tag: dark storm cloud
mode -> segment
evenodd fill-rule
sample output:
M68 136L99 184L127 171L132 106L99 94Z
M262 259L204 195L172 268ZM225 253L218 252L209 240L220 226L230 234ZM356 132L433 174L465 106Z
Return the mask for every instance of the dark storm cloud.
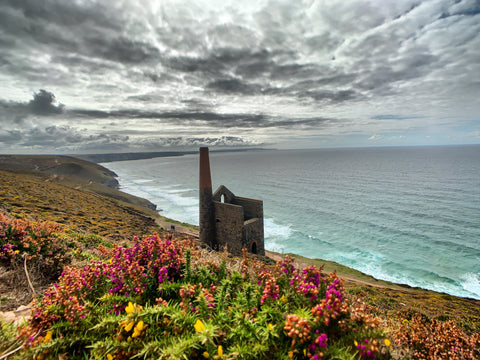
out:
M38 92L33 94L33 99L26 103L0 100L0 118L4 123L8 122L20 124L29 114L40 115L40 116L57 115L63 113L66 107L62 104L56 105L55 95L52 93L41 88Z
M99 56L112 61L117 61L123 63L137 63L158 57L159 53L158 49L147 43L142 41L138 41L122 37L106 39L101 36L98 36L92 37L86 39L90 47L91 54L95 56Z
M233 78L229 79L225 79L217 80L211 82L207 85L207 89L213 90L218 92L227 94L234 93L248 95L255 95L260 93L261 89L260 85L253 84L249 84L237 78Z
M100 76L116 68L120 64L134 64L147 61L158 57L158 49L140 38L136 39L133 32L124 35L126 19L123 15L113 12L108 4L90 4L77 2L48 0L44 1L28 0L15 0L0 4L0 28L3 40L0 44L0 50L5 66L4 70L11 74L18 74L28 81L67 86L75 86L78 81L84 82L86 78L96 74Z
M45 90L41 89L39 92L34 94L34 98L28 103L29 107L34 114L40 115L44 115L59 114L63 112L64 108L64 104L54 105L56 101L54 94Z
M78 42L84 34L96 34L101 28L103 35L107 34L107 30L113 33L121 30L122 26L117 19L109 16L109 5L96 4L95 7L89 6L82 6L78 2L47 0L42 1L32 0L7 0L7 4L0 5L0 16L2 27L8 35L13 35L14 38L27 38L39 44L46 44L66 50L72 50L77 48ZM83 32L74 32L81 29L90 30Z
M335 103L339 103L354 99L359 97L359 95L356 91L352 90L336 91L329 91L317 90L312 91L308 90L301 95L309 97L317 101L322 101L326 100Z
M82 110L76 109L69 112L71 116L82 116L94 118L131 119L143 119L158 120L162 122L187 126L205 126L217 128L269 128L280 127L284 128L295 127L316 127L326 123L331 123L335 119L322 117L298 118L288 119L284 117L274 117L263 114L251 114L239 113L221 114L213 112L203 112L199 111L191 112L150 112L134 110L123 110L110 112L93 110Z
M231 47L223 47L221 48L215 48L208 51L204 51L195 56L185 56L163 57L161 60L166 67L187 73L195 73L206 79L208 84L215 81L223 81L233 73L239 78L251 79L256 78L260 75L268 77L277 72L275 68L275 61L280 56L292 56L291 52L283 50L274 51L270 51L266 49L254 50L247 48L240 49Z
M219 113L201 110L205 105L198 101L192 103L198 110L189 112L183 111L145 111L134 109L128 109L108 111L91 109L68 109L63 104L55 105L56 101L53 93L42 89L35 93L33 99L26 103L0 101L0 119L4 123L23 125L26 118L31 115L52 116L62 114L62 118L71 123L76 123L80 119L115 119L157 121L161 123L188 126L216 128L241 128L245 129L264 128L287 128L291 127L296 128L318 127L327 123L331 123L334 119L322 117L300 118L288 118L263 114L233 113ZM74 131L69 126L61 127L49 127L41 130L33 122L31 132L26 134L29 139L36 139L35 133L39 138L52 139L57 135L51 136L60 130L64 131L62 136L68 138L74 143L79 142L75 140L80 134L73 135L69 130ZM332 99L340 95L336 94L308 95ZM80 139L84 140L88 139L82 135Z
M111 17L107 16L110 8L108 4L97 3L95 7L81 6L81 3L73 1L65 1L45 0L41 1L33 0L6 0L8 6L23 14L24 17L30 20L58 24L65 26L74 26L87 23L102 23L104 27L114 30L120 30L121 28L118 23L111 21Z
M249 49L224 48L215 50L202 56L163 58L163 65L181 72L198 74L203 80L206 90L221 94L236 94L252 96L262 94L270 94L303 98L310 97L314 100L321 98L337 102L351 99L355 96L345 96L345 91L341 90L337 96L331 91L325 91L326 86L343 86L351 85L356 78L356 74L349 74L338 72L334 73L327 67L312 63L296 64L296 54L289 50L270 50L264 49L257 51ZM353 94L354 89L348 89L349 94ZM276 81L281 83L272 85ZM235 73L235 77L230 76Z
M213 112L164 112L140 111L135 109L129 110L107 111L74 109L69 112L74 116L83 116L93 118L137 119L150 119L169 120L174 123L183 123L186 121L196 121L205 122L210 125L225 126L233 126L241 124L251 126L257 125L262 126L268 126L268 121L269 117L261 114L221 114Z

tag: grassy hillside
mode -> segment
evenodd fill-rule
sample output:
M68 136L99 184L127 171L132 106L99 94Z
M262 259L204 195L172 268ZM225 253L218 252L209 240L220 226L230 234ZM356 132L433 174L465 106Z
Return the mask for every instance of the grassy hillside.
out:
M114 188L118 188L118 182L115 178L115 173L97 164L84 160L68 156L52 155L0 155L0 169L6 170L34 172L60 176L66 176L94 182Z
M149 201L135 196L118 191L118 183L115 173L104 167L88 161L68 156L46 155L0 155L0 170L12 171L18 173L41 175L46 176L55 181L60 181L65 185L70 187L104 195L125 202L155 210L156 206Z
M101 195L82 188L72 188L69 180L48 176L42 173L25 175L24 173L9 172L0 170L0 206L12 215L36 219L50 220L67 225L76 231L96 234L112 240L120 240L131 239L134 235L141 236L151 233L157 229L154 218L156 214L148 209L123 202L119 200Z

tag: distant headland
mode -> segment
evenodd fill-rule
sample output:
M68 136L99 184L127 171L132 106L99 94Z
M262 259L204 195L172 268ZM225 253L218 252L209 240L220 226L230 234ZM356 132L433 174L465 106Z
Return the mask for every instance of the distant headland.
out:
M149 159L160 157L169 157L189 155L198 153L198 149L193 151L171 151L149 152L138 152L116 153L94 154L84 154L72 155L73 157L92 162L97 163L104 163L122 161L138 160ZM241 148L237 149L219 149L211 152L236 152L253 151L270 150L263 148Z

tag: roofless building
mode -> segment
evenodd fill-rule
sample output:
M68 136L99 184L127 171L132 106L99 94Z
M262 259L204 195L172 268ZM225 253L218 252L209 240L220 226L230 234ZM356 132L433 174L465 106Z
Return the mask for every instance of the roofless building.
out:
M212 194L212 187L208 147L200 147L199 202L199 210L200 240L215 250L220 250L227 246L228 251L236 255L241 255L243 247L246 247L249 252L260 255L265 255L264 240L263 201L236 196L226 187L222 185Z

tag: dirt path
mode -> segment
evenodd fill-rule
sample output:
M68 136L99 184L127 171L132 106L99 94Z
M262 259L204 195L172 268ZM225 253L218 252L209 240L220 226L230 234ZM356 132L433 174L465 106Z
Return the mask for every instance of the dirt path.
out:
M194 238L198 238L199 236L199 232L195 230L190 229L180 225L160 219L156 219L156 223L164 229L169 231L173 231L190 236Z

